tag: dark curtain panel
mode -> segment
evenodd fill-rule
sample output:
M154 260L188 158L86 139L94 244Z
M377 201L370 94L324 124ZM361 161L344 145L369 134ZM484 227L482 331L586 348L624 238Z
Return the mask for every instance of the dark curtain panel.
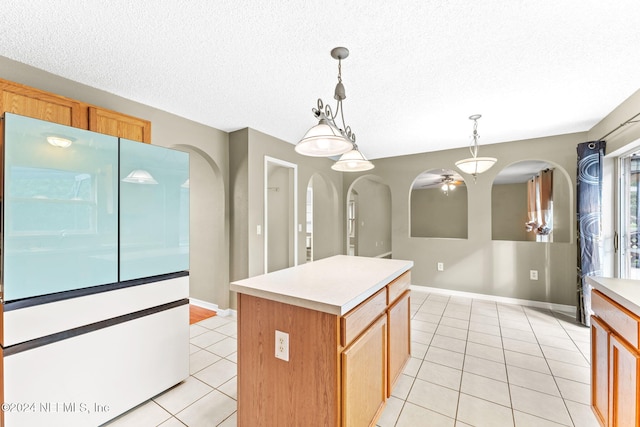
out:
M602 189L602 163L605 152L606 141L595 141L577 144L577 218L578 240L577 278L578 294L577 320L586 326L590 326L591 303L589 286L584 279L588 276L596 276L601 274L602 249L601 240L601 211Z

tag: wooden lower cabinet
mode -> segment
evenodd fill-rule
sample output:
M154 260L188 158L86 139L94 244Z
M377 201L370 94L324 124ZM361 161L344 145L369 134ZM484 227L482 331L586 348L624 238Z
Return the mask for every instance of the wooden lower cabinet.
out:
M608 389L609 367L608 361L610 329L596 317L591 316L591 362L592 366L591 377L591 402L594 412L602 425L607 425L608 421L609 395Z
M386 367L387 359L387 320L384 314L363 334L342 352L342 427L359 426L373 426L384 407L387 395Z
M390 306L387 312L388 320L388 378L387 397L391 396L392 391L404 368L410 357L410 291L407 291Z
M640 349L631 342L638 343L638 335L640 318L601 293L595 290L592 293L592 306L594 314L591 318L591 401L592 408L600 424L605 427L627 427L640 426Z
M610 395L609 408L609 425L613 427L640 426L640 420L638 412L639 394L638 388L640 384L638 376L640 369L640 353L615 334L610 334L609 371L609 391Z

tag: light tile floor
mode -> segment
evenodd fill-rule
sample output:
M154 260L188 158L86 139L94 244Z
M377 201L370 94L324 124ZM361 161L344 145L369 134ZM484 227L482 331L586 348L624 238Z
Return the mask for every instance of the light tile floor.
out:
M547 310L480 300L414 291L411 297L412 337L412 355L378 423L379 427L449 426L454 427L483 426L498 427L505 426L528 427L563 426L598 427L590 408L589 329L576 324L570 316ZM236 426L236 323L233 318L217 316L191 325L190 378L109 423L108 427L173 426Z

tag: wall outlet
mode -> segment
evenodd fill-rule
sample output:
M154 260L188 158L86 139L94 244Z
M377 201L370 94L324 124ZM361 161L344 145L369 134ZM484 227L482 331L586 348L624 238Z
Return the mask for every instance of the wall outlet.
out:
M536 270L530 270L530 280L538 280L538 271Z
M281 331L275 330L275 357L288 362L289 360L289 334Z
M256 229L257 235L261 235L262 233L261 225L257 225Z
M437 265L437 271L444 271L444 264L442 262L438 262Z

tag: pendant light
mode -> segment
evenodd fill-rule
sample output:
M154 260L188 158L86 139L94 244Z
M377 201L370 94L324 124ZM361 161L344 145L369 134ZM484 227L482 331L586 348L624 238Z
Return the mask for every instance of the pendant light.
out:
M342 155L331 167L333 170L345 172L359 172L369 170L374 168L374 165L369 161L364 156L358 149L357 145L354 142L352 150Z
M470 148L470 150L472 157L457 161L455 164L462 172L472 175L475 181L477 175L490 169L494 165L497 160L496 158L488 157L477 157L478 151L478 140L479 136L477 131L478 121L481 117L480 113L469 117L469 119L474 121L473 134L473 144Z
M360 153L355 143L356 137L349 126L345 124L342 101L346 98L345 88L342 82L341 69L341 61L349 56L349 50L344 47L336 47L331 52L331 56L338 61L338 82L335 88L334 97L337 101L335 112L319 98L317 102L317 108L312 109L315 118L319 120L318 124L311 128L298 143L295 147L295 151L303 155L317 157L329 157L339 155L343 155L331 168L340 171L359 171L371 169L373 165ZM342 127L336 124L336 117L340 116Z

